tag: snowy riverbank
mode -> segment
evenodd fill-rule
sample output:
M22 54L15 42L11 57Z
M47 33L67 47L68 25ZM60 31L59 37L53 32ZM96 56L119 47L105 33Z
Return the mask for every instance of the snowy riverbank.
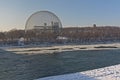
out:
M120 80L120 64L118 65L117 65L101 68L92 70L81 72L74 73L72 74L68 74L56 76L47 77L38 79L35 80Z

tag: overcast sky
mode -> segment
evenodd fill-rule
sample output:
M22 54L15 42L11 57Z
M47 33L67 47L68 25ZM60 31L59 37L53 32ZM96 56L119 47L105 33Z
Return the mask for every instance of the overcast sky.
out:
M54 13L60 18L63 25L64 26L92 26L94 23L101 26L107 25L116 26L120 26L120 0L0 0L0 31L4 31L9 30L15 28L20 29L24 29L26 20L27 20L30 15L37 11L46 10L50 11Z

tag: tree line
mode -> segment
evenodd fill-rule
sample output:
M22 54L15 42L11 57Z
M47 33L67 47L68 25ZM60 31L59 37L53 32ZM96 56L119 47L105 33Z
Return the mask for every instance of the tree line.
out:
M51 43L57 43L55 42L61 43L65 41L68 43L78 43L95 42L105 42L109 41L113 42L116 41L120 41L120 27L108 26L102 26L104 27L100 26L102 27L72 27L62 28L61 32L55 33L52 31L44 31L36 30L38 31L34 30L29 30L26 32L23 30L12 29L12 30L4 32L0 32L0 44L16 44L18 40L22 37L25 39L25 43L27 44L35 42L38 43L48 42ZM59 36L68 38L67 39L67 40L58 39L57 37Z
M112 41L110 42L119 41L120 39L120 27L105 26L103 27L81 27L83 28L78 27L74 28L75 27L68 28L64 28L62 34L62 36L65 36L69 38L70 42L82 42L80 43L85 42L103 42Z

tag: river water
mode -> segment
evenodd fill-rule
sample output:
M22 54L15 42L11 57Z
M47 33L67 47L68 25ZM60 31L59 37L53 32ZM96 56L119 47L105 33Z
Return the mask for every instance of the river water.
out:
M13 55L13 53L8 53L6 53L11 55L12 54L11 59L10 56L7 56L7 60L4 56L5 60L1 60L5 62L3 63L0 62L2 67L0 67L0 74L1 72L0 79L3 80L31 80L43 77L58 75L70 73L78 72L95 69L107 66L115 65L116 64L120 64L120 50L116 49L112 50L90 50L70 51L62 52L51 54L39 54L29 55L25 54L19 55ZM14 56L17 58L12 58ZM4 68L4 71L1 70L3 70ZM9 62L9 66L8 64ZM2 75L4 76L1 76Z

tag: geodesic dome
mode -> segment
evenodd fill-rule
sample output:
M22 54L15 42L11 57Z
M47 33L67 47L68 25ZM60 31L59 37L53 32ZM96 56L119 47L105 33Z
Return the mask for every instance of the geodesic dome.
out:
M39 11L37 12L36 12L29 17L26 23L25 27L25 31L34 29L39 30L53 30L55 32L56 31L57 32L62 28L62 24L59 18L53 13L49 11Z

